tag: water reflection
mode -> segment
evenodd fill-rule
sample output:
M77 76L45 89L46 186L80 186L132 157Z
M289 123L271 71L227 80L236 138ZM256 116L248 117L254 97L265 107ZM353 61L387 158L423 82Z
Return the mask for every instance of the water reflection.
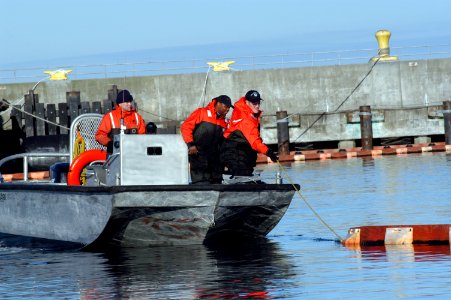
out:
M365 167L373 167L375 166L375 162L373 157L363 157L361 158L362 164L362 166Z
M279 252L277 245L265 239L260 241L230 245L222 245L208 246L200 245L177 247L157 247L136 249L130 248L116 250L104 253L107 262L108 270L114 278L114 296L121 298L133 298L140 297L180 299L243 298L256 298L269 297L270 291L268 287L274 280L285 279L291 275L291 265L286 257ZM98 295L95 282L84 282L85 286L82 289L83 298L89 298Z
M88 290L94 287L95 291L94 295L105 295L106 299L111 293L109 287L113 285L113 280L104 264L106 260L98 254L66 251L62 252L56 252L44 250L13 247L0 247L0 298L23 299L23 298L44 299L55 298L68 299L79 298L79 295L83 295L83 290Z
M230 297L235 298L238 296L241 298L258 298L269 297L274 291L268 288L273 285L274 281L283 280L287 280L294 275L292 269L293 265L289 260L287 256L282 253L276 243L264 239L259 241L253 242L241 243L235 246L227 246L219 244L210 247L210 256L218 261L218 274L221 274L221 278L212 285L206 286L202 289L200 294L203 297L211 298L211 296L218 297L221 299Z
M441 299L449 298L451 283L449 272L451 268L451 251L448 245L416 245L346 248L335 242L335 237L317 218L297 194L281 221L265 240L252 243L217 244L208 246L162 247L138 249L119 249L98 253L71 251L47 251L5 246L4 242L15 240L0 236L0 299L123 299L222 299L226 298L329 299L364 298L374 299L423 298L434 296ZM374 157L362 162L361 158L284 163L284 167L291 180L302 185L301 192L320 216L338 233L343 234L351 227L370 225L405 224L448 224L451 213L450 196L451 155L442 153ZM274 182L276 171L280 171L278 164L258 165L266 182Z
M402 245L393 245L371 246L347 245L346 248L355 252L358 257L371 261L380 260L394 262L426 262L439 261L444 259L449 260L451 254L450 245L438 245L416 244L406 244Z
M100 299L177 299L272 298L274 294L280 292L276 290L277 282L288 282L296 275L293 269L295 262L290 260L279 248L277 243L265 239L257 241L223 244L219 243L211 246L197 245L192 246L139 248L119 248L100 253L73 251L54 251L20 248L0 247L0 298L29 298L46 299L55 297L59 298Z

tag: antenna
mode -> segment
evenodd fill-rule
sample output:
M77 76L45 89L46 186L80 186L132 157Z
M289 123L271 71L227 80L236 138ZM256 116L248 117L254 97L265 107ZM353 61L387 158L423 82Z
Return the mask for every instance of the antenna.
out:
M121 106L121 111L120 128L120 134L123 135L124 135L125 131L124 133L125 127L124 123L123 110ZM122 94L122 98L123 98L121 103L124 103L125 97L123 92Z

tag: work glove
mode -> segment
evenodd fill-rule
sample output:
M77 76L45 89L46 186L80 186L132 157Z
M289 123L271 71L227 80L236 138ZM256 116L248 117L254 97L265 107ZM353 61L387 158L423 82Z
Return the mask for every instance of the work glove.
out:
M272 162L276 162L278 161L278 157L277 156L271 149L268 149L266 153L266 156L270 158Z

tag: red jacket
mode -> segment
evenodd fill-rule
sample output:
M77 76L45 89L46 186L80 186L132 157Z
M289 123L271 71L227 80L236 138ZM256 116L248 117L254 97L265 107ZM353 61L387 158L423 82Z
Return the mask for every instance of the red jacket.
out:
M227 125L227 124L224 118L219 118L215 109L216 100L212 100L206 107L196 109L183 123L180 128L183 139L189 145L187 146L196 145L199 151L207 150L216 146L222 137L223 132Z
M235 103L232 115L230 120L228 129L224 133L224 137L227 139L233 131L239 130L244 136L252 149L260 153L266 154L268 148L263 142L260 136L259 128L261 115L262 111L261 111L255 116L252 111L250 107L246 103L245 97L243 97Z
M126 112L122 110L120 106L116 105L115 109L109 113L106 113L103 117L95 136L96 141L105 146L111 141L111 133L113 129L120 129L120 121L123 117L126 129L137 129L138 134L145 134L145 123L140 114L135 111L130 111Z

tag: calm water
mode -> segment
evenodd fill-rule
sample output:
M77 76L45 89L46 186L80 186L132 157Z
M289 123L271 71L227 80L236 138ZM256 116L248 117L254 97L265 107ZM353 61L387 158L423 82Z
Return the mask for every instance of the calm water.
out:
M221 245L214 246L164 247L116 250L110 253L91 253L68 251L33 250L16 247L0 247L0 299L24 298L51 299L224 299L346 299L350 298L387 299L417 299L431 297L447 299L451 293L451 255L449 246L400 246L347 249L336 242L336 236L319 222L300 197L296 196L285 217L265 240L232 247ZM330 226L344 238L348 228L355 226L393 224L428 224L449 223L451 214L451 154L437 153L405 156L385 156L374 159L327 160L284 165L290 177L302 186L302 194ZM261 165L262 176L273 182L276 165Z

